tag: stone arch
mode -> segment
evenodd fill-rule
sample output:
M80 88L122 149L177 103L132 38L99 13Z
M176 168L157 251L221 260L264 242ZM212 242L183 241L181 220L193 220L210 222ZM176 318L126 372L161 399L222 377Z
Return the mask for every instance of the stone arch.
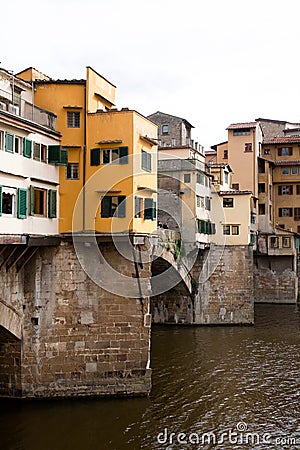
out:
M21 339L21 318L19 313L11 306L2 300L0 300L0 326L4 328L4 329L8 331L19 340Z

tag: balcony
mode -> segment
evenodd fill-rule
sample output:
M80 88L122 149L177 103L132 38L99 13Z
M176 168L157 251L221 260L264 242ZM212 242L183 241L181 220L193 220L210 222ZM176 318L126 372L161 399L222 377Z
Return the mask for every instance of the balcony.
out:
M55 131L56 129L56 115L53 113L38 107L33 104L28 102L21 98L16 96L13 102L12 97L12 92L6 91L0 89L0 112L5 112L22 118Z

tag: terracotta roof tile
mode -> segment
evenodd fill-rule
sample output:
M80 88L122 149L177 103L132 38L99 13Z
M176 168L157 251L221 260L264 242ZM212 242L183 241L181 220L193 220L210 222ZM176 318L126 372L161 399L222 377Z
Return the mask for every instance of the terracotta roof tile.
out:
M269 139L263 140L263 144L268 144L266 145L275 144L282 144L291 143L289 144L296 143L300 143L300 136L284 136L282 137L275 137L271 139Z
M234 129L251 128L256 128L259 124L256 122L248 122L246 123L236 123L232 124L227 127L228 131L230 129Z
M300 165L300 160L286 160L284 161L274 161L274 165L277 166L296 166Z

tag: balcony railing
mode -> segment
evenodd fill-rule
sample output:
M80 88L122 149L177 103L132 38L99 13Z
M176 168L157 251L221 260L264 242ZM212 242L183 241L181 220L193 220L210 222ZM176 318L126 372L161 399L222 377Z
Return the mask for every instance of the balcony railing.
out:
M17 116L53 130L56 130L56 115L53 113L38 107L37 106L22 99L12 99L12 92L5 91L0 89L0 112L3 111Z

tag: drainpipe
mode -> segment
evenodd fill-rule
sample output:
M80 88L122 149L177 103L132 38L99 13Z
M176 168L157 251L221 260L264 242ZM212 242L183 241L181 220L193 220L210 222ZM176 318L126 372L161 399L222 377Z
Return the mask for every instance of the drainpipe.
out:
M82 194L83 198L82 211L82 227L84 232L85 230L85 220L86 200L86 186L85 188L86 180L86 153L87 133L87 126L86 122L87 108L87 103L86 96L87 92L86 85L87 81L86 80L84 87L84 111L83 109L84 115L84 135L83 156L83 181Z

